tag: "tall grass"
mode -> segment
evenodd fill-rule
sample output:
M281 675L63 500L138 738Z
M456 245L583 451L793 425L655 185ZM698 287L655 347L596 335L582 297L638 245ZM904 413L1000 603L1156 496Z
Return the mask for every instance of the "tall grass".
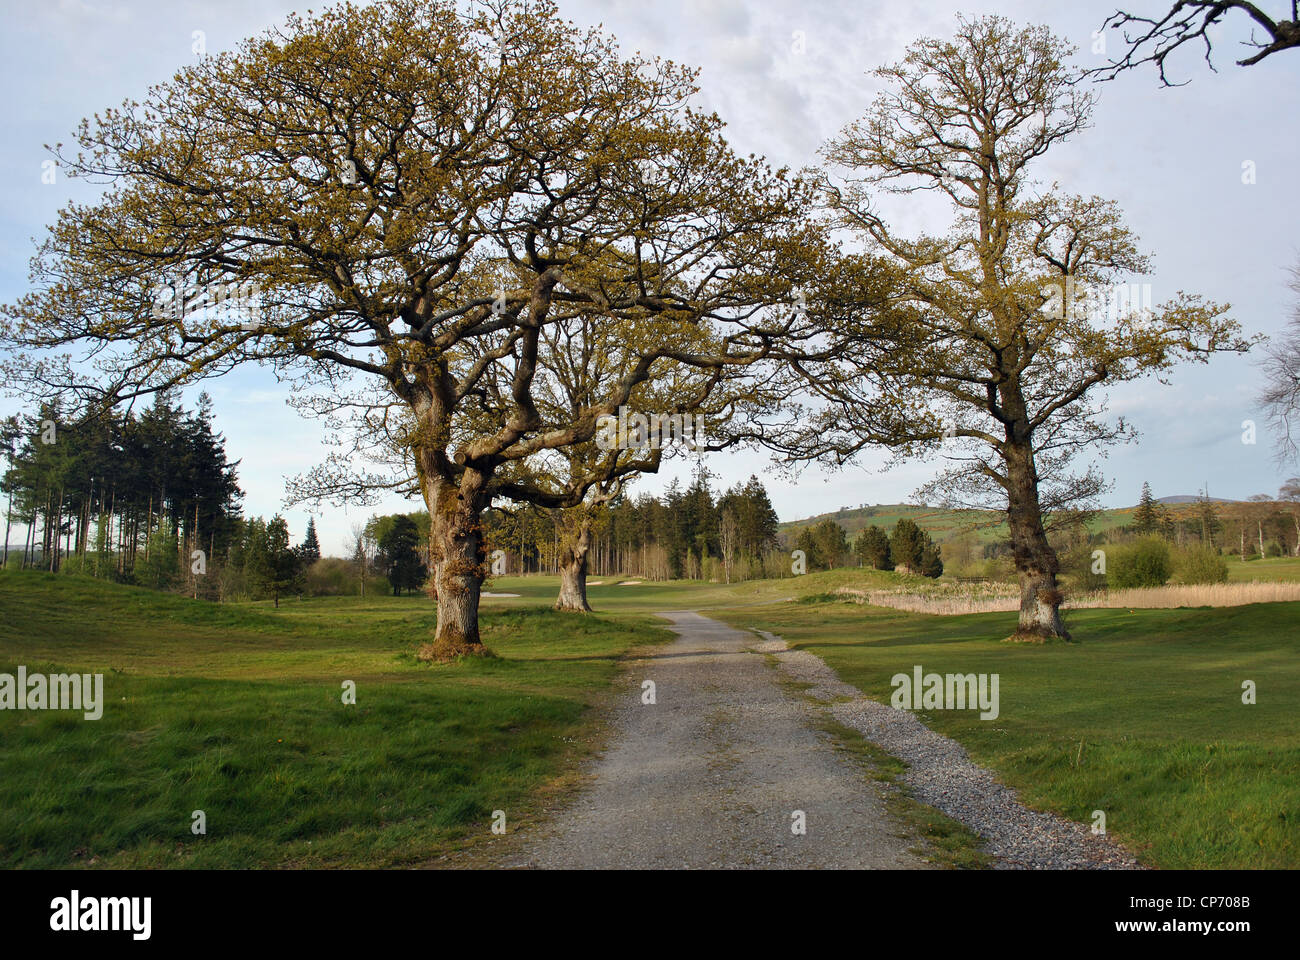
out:
M1163 609L1185 607L1228 607L1259 603L1300 601L1300 583L1252 581L1209 584L1171 584L1157 587L1108 590L1068 597L1064 607L1077 609L1098 608ZM919 591L913 587L894 590L864 590L846 587L836 588L835 593L857 602L912 612L939 615L955 615L1017 611L1020 604L1018 588L1014 585L993 583L976 585L941 585L932 591Z
M1116 590L1088 595L1068 600L1067 606L1078 608L1123 608L1231 607L1257 603L1283 602L1300 600L1300 582L1264 582L1254 581L1249 583L1171 584L1159 587Z

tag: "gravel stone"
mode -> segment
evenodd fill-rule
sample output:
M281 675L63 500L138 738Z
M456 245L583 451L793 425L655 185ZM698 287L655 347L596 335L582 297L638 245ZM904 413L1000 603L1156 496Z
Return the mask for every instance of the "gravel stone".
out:
M1124 849L1106 837L1092 834L1089 826L1027 808L1018 799L1016 791L998 782L992 772L972 762L960 744L929 729L912 713L863 697L857 689L842 682L826 663L808 651L786 651L784 641L768 632L755 631L762 639L763 648L777 657L785 674L798 682L814 684L807 694L829 702L849 697L850 701L830 703L829 710L834 718L909 765L903 780L914 798L961 822L985 841L985 851L997 859L996 869L1141 869L1140 864Z
M758 868L922 868L932 866L912 851L919 843L887 812L878 787L814 725L820 708L787 689L757 649L754 636L691 612L666 613L680 639L632 663L624 678L611 746L594 765L592 781L529 840L523 867L591 869ZM656 704L642 704L642 680L655 681ZM792 833L792 812L805 812L807 834Z

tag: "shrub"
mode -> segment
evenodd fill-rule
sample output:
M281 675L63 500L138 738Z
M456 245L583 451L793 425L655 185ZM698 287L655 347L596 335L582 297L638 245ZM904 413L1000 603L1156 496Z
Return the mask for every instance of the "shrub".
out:
M1228 563L1217 551L1202 547L1194 547L1178 551L1174 562L1177 579L1184 584L1200 584L1223 583L1228 579Z
M1107 577L1108 585L1119 589L1162 586L1169 580L1172 572L1172 564L1168 544L1159 538L1143 538L1123 547L1107 549Z
M991 557L984 561L981 571L981 575L991 581L1014 583L1018 581L1018 576L1013 564L1007 557Z
M308 596L350 596L358 593L357 569L351 561L338 558L325 557L318 560L305 570L304 591Z
M1281 557L1284 554L1281 546L1278 542L1274 541L1267 545L1265 556L1271 558Z
M133 579L138 585L161 590L169 589L180 575L179 555L177 538L169 534L164 530L157 530L147 540L147 557L142 555L136 559L133 571Z
M93 558L85 557L75 553L61 560L59 568L61 573L73 576L93 576Z

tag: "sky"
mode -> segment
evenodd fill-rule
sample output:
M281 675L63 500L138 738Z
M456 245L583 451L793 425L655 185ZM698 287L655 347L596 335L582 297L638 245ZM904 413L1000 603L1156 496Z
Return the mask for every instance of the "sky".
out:
M1232 17L1217 34L1216 74L1191 50L1170 61L1171 78L1192 81L1176 89L1162 88L1153 69L1142 69L1100 86L1092 127L1043 159L1036 176L1071 193L1115 199L1156 263L1149 281L1156 303L1185 290L1228 304L1248 334L1280 331L1292 307L1287 271L1300 261L1300 195L1294 187L1300 152L1300 52L1286 51L1247 69L1232 64L1249 27ZM1000 13L1019 23L1042 23L1078 48L1077 64L1100 65L1119 43L1108 33L1106 51L1094 52L1098 30L1116 1L882 3L875 0L559 0L562 15L580 25L603 24L625 51L660 56L700 68L698 106L720 113L734 149L795 168L817 162L817 148L864 112L881 85L870 71L901 59L908 44L921 36L950 36L958 15ZM143 93L201 54L231 48L307 5L279 0L49 0L36 4L0 0L5 28L0 37L0 131L0 303L24 294L34 241L68 201L93 199L92 187L60 177L43 183L48 144L68 141L80 120ZM1207 365L1180 366L1168 386L1149 380L1110 389L1110 413L1128 418L1142 433L1137 443L1116 448L1099 464L1114 484L1106 506L1134 504L1145 480L1158 496L1193 494L1206 485L1211 495L1236 499L1275 491L1300 468L1275 465L1265 420L1255 402L1259 375L1252 357L1218 356ZM216 422L239 469L246 515L285 514L296 541L314 512L325 553L344 554L351 526L373 513L421 509L423 504L394 498L370 507L283 507L284 481L322 460L322 428L287 407L288 389L267 370L246 369L202 385L215 400ZM759 474L782 521L867 503L904 502L941 467L937 460L884 471L885 453L831 474L812 466L794 478L775 472L765 452L711 454L706 462L716 489ZM886 209L904 231L939 225L924 206L896 203ZM638 482L635 491L659 492L675 477L688 478L692 457ZM1167 7L1167 0L1128 0L1128 8L1148 13ZM1256 444L1243 443L1243 423L1256 421ZM4 397L0 414L24 407L20 397Z

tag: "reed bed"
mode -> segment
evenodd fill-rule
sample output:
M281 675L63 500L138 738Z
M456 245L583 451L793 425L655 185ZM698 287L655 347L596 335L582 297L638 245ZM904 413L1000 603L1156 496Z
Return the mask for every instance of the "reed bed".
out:
M1190 585L1172 584L1150 588L1117 589L1067 597L1065 608L1132 608L1225 607L1259 603L1300 601L1300 582L1253 581L1248 583L1230 583ZM946 616L994 612L1011 612L1019 609L1019 590L1015 585L994 583L971 586L964 585L938 584L932 589L921 591L909 587L892 590L865 590L843 587L834 592L856 602L889 607L906 611Z

